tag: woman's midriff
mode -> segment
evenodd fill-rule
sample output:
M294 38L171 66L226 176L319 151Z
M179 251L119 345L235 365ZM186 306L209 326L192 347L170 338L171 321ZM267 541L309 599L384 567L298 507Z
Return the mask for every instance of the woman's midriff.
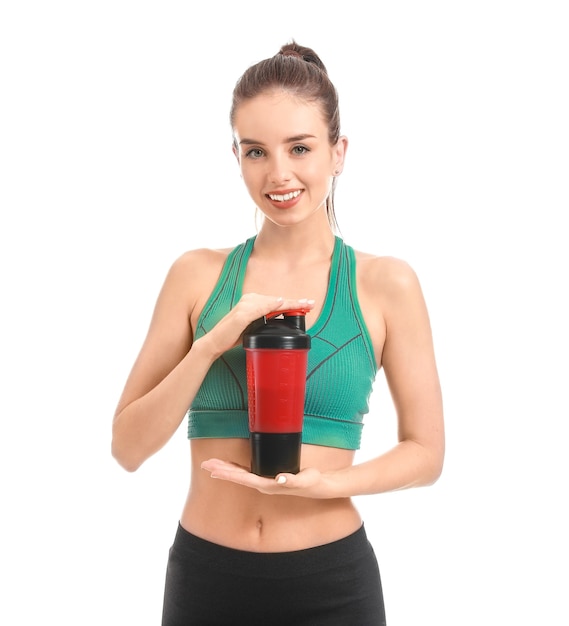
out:
M350 498L316 499L284 495L265 495L256 490L223 480L211 478L210 473L200 468L202 462L210 458L220 458L248 467L250 460L250 449L248 440L227 439L223 440L204 439L192 441L192 469L191 484L180 522L185 529L195 535L212 542L237 549L261 552L278 552L304 549L338 540L356 531L362 524L361 517ZM353 460L353 452L316 446L303 446L301 461L303 467L316 467L323 471L343 468L350 465Z

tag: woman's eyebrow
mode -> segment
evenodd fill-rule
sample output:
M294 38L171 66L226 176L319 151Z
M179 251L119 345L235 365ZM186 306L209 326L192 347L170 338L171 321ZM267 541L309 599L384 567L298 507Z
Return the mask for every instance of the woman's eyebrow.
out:
M284 143L291 143L299 141L302 141L309 138L313 138L316 139L316 136L315 136L311 134L305 133L299 135L293 136L285 139Z

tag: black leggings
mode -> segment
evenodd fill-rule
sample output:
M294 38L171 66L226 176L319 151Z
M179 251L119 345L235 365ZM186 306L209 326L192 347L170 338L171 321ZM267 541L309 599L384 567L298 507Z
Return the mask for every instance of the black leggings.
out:
M221 546L194 536L179 525L174 542L170 550L166 576L162 626L385 626L385 615L379 569L374 552L363 527L348 537L325 545L298 551L273 553L260 553L238 550Z

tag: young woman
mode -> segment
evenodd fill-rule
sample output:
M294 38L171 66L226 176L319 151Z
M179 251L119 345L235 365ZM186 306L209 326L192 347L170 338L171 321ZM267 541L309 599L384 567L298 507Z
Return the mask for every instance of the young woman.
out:
M282 47L278 54L247 69L236 85L230 118L233 135L233 149L245 186L264 220L257 234L231 250L190 250L173 263L158 297L146 339L129 376L114 416L112 453L127 471L134 471L169 440L187 414L192 463L191 481L168 561L163 612L163 626L211 624L365 626L386 624L378 564L352 497L432 484L441 474L444 452L443 410L428 313L416 274L404 261L353 251L337 233L332 194L346 157L347 139L341 135L337 94L318 55L294 42ZM309 355L300 473L267 478L251 473L243 330L252 322L272 312L303 308L312 345ZM384 369L398 417L399 442L393 449L361 464L353 464L373 382L379 367Z

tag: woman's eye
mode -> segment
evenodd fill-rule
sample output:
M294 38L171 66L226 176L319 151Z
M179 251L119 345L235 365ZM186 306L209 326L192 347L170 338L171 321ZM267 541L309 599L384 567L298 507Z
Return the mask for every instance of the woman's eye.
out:
M306 153L310 151L309 150L306 146L298 145L300 146L295 146L293 149L293 153L297 155L301 155Z
M257 159L263 156L263 154L264 154L262 150L258 148L253 148L246 153L246 156L253 159Z

